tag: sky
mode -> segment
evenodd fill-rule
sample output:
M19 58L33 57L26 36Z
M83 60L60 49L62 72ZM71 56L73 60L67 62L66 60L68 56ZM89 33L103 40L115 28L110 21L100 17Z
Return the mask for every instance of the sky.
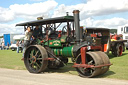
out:
M128 23L128 0L1 0L0 5L0 36L4 34L11 33L20 33L20 34L24 33L23 28L24 27L16 27L15 25L18 23L36 20L37 17L43 16L44 18L48 18L64 16L66 15L66 12L69 12L69 15L72 15L73 10L80 10L80 24L81 26L90 27L103 27L112 29L116 29L119 26L127 25Z

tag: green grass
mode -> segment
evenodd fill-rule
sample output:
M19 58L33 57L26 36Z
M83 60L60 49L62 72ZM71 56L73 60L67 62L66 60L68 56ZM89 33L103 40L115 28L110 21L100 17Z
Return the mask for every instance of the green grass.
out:
M108 55L112 64L113 64L110 68L110 70L106 73L100 76L97 77L100 78L110 78L119 79L128 80L128 50L126 50L123 54L122 56L118 57L114 57L111 53ZM16 53L16 51L6 50L0 50L0 68L6 68L20 70L24 70L26 69L24 65L24 63L25 62L21 61L22 55L22 53ZM76 68L72 68L73 62L72 64L71 60L69 60L69 63L64 67L57 70L53 69L55 70L49 70L48 68L47 72L52 73L63 73L75 75L79 75L78 74L75 69Z
M22 53L16 53L16 51L6 50L0 50L0 68L7 68L11 69L24 70L25 68L23 61L21 61L22 55Z
M128 51L127 49L124 53L123 51L123 55L119 57L115 57L111 54L108 55L112 64L113 64L110 68L110 70L106 73L104 77L110 78L123 79L128 80Z

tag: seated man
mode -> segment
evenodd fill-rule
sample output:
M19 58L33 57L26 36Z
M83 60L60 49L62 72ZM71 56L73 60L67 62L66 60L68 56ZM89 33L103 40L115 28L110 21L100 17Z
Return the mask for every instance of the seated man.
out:
M44 30L46 34L45 38L47 42L48 38L50 39L54 39L58 37L58 32L57 32L53 30L55 28L47 27L49 28L45 28L45 30Z
M53 31L51 27L46 27L48 28L44 28L46 29L44 30L46 34L45 39L46 37L45 41L46 39L46 42Z
M42 30L38 27L40 26L36 26L36 27L33 31L32 38L34 39L42 36Z

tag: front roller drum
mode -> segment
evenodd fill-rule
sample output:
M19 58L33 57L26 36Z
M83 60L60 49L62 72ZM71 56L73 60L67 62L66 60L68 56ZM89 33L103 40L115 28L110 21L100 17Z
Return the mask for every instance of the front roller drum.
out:
M87 52L86 55L86 62L85 60L86 64L82 64L81 59L81 54L78 55L76 60L76 64L79 64L79 66L76 66L76 69L80 76L83 77L90 77L88 78L93 77L106 73L109 69L109 66L110 62L108 57L104 52L98 51L96 52ZM107 66L104 66L105 65Z
M45 48L39 45L32 45L30 46L26 49L24 59L24 63L27 69L30 73L39 73L45 70L48 64L48 61L44 59L48 58L47 52L46 52Z

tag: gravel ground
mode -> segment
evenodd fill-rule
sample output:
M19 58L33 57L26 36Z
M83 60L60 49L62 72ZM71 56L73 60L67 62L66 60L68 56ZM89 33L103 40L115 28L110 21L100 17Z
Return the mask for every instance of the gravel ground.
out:
M30 73L26 70L18 70L6 69L0 68L0 85L128 85L128 81L124 80L109 79L103 78L82 78L76 75L61 74L59 73L50 73L32 74Z

